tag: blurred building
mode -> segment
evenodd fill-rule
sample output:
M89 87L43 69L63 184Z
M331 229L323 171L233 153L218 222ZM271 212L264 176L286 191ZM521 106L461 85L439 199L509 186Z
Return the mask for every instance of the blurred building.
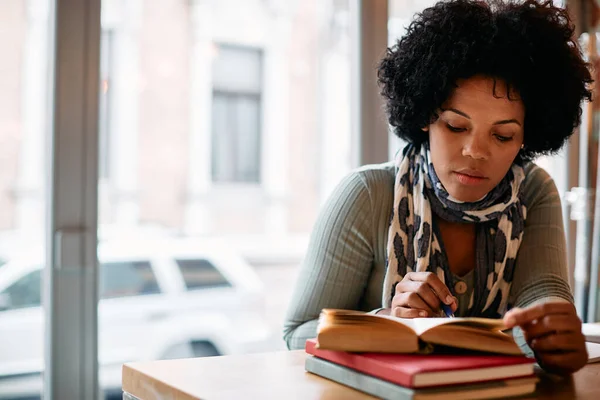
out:
M292 239L305 243L320 206L338 180L351 169L352 138L350 122L351 98L352 26L349 0L103 0L99 92L100 169L99 184L99 222L105 232L130 232L141 227L164 229L177 235L225 237L240 246L284 249ZM0 110L0 246L11 246L11 238L43 238L47 149L51 144L48 139L49 53L49 0L4 0L0 2L0 47L3 57L0 85L3 91ZM415 13L434 2L430 0L398 0L389 2L389 45L401 36ZM391 137L390 158L403 143ZM567 187L561 174L553 173L560 187Z
M350 48L348 0L127 0L104 0L102 6L100 109L100 137L99 224L115 228L150 226L165 228L177 234L216 236L269 237L307 236L320 205L338 179L350 169ZM48 144L47 100L48 0L3 0L0 4L0 39L4 57L0 82L3 92L0 122L0 231L42 234L44 216L45 155Z

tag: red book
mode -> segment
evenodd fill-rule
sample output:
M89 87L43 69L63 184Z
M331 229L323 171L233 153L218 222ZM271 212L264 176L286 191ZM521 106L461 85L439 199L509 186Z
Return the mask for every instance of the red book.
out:
M306 343L305 349L308 354L405 387L418 388L479 382L508 379L520 377L532 376L535 360L524 356L486 355L460 355L365 353L354 353L321 349L317 348L317 339L309 339Z

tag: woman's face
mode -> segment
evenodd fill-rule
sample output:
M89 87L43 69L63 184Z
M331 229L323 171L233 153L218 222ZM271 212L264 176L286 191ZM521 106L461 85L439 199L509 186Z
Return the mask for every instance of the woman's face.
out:
M509 170L519 151L523 142L524 134L523 130L525 113L524 106L517 93L511 92L509 101L505 82L496 81L496 86L491 78L477 76L464 80L458 81L456 89L438 112L439 118L423 130L429 130L430 152L435 171L448 193L457 200L465 202L473 202L482 198L498 184Z

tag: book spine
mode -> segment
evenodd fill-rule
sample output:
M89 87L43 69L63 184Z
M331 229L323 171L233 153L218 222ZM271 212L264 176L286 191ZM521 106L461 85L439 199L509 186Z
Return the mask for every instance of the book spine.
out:
M412 400L414 391L408 388L396 385L388 382L330 362L313 356L307 356L305 363L305 367L306 371L341 384L382 399Z
M375 361L367 357L363 357L359 354L327 350L323 350L317 349L314 342L307 341L305 347L305 351L309 354L331 362L340 365L356 370L362 373L366 373L377 378L385 380L393 384L405 387L412 388L414 377L404 372L390 369L390 366Z

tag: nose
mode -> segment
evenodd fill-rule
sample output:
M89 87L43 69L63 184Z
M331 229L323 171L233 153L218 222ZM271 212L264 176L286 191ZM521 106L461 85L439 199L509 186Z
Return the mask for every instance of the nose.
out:
M463 145L462 152L463 156L472 158L478 160L487 160L490 156L489 145L486 138L476 133L472 133L468 137Z

